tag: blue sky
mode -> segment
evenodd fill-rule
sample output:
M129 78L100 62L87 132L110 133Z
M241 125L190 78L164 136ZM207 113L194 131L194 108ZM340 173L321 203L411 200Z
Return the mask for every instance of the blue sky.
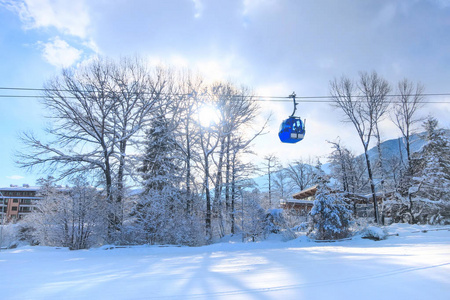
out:
M0 87L22 87L41 88L46 81L59 73L62 67L73 67L96 54L115 58L136 54L149 60L199 71L212 80L227 79L252 87L257 95L287 96L294 91L300 96L317 96L328 95L329 81L344 74L355 79L359 71L375 71L394 84L404 77L424 83L427 93L450 93L450 1L428 0L307 1L297 0L181 0L161 1L139 0L128 1L80 0L76 1L56 0L0 0ZM279 123L292 112L292 105L269 102L262 104L264 114L273 114L269 132L257 141L255 150L260 158L269 153L276 153L286 161L318 155L324 159L331 149L325 140L334 140L339 136L344 143L359 153L361 149L353 128L341 122L342 115L325 103L306 103L299 105L299 114L307 120L307 134L304 141L294 145L281 144L276 135ZM34 184L36 179L46 174L28 173L17 168L14 162L14 152L22 146L17 137L20 132L33 131L39 135L47 121L37 98L0 97L0 156L0 186L25 183ZM450 104L428 104L422 113L435 115L444 127L450 127ZM383 125L384 139L396 138L400 135L387 118ZM36 92L20 92L0 90L0 95L35 95ZM450 96L438 96L426 100L450 102Z

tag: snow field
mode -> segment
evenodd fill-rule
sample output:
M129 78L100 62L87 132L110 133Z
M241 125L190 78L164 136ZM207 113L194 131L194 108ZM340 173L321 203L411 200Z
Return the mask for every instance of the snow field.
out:
M450 226L436 228L428 226L395 225L388 228L389 233L400 233L382 241L373 241L356 237L351 240L332 243L315 243L303 237L287 242L282 242L276 237L260 243L241 243L230 241L202 247L181 247L141 246L125 248L114 248L109 246L88 250L70 251L63 248L39 247L22 247L0 252L0 283L1 299L378 299L450 299Z

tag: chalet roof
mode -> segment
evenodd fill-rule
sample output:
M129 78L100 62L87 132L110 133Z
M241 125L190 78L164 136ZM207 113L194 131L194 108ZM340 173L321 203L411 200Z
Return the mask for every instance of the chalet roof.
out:
M317 190L317 185L314 186L309 188L301 191L291 196L294 198L299 200L304 199L308 197L313 196L316 194Z

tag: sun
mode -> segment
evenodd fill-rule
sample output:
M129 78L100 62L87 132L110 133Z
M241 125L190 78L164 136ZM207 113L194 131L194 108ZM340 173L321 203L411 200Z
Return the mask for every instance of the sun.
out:
M220 118L220 114L219 110L215 107L211 105L203 105L199 110L198 115L199 121L202 127L209 127L218 123Z

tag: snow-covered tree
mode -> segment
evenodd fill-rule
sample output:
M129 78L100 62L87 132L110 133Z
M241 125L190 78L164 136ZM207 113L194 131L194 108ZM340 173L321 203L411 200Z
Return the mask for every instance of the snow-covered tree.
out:
M426 137L427 143L423 147L421 151L413 154L413 160L416 162L415 167L415 176L412 181L412 186L410 189L413 199L417 202L418 210L423 210L425 205L425 211L418 211L423 214L427 213L431 215L450 213L445 211L448 207L450 200L449 192L450 190L450 141L444 130L438 127L438 122L434 117L430 117L424 122L424 127L426 131Z
M400 221L413 223L422 222L437 223L445 216L450 218L450 197L448 192L450 188L450 143L447 132L438 126L438 122L434 117L429 117L424 123L426 144L418 151L411 154L410 162L410 166L401 179L397 191L392 200L388 201L385 205L388 211L395 221Z
M149 121L167 82L164 70L158 69L152 73L141 60L125 58L118 62L102 58L97 58L75 69L64 69L61 75L45 83L43 104L52 123L47 130L47 141L41 140L29 133L23 135L22 140L29 148L19 155L19 166L26 168L42 167L42 171L63 178L86 172L95 172L106 193L109 213L109 234L111 238L120 228L123 218L121 214L126 176L131 169L129 150L135 139L142 132Z
M157 190L152 189L140 196L137 204L131 215L133 222L130 227L137 243L150 244L163 244L202 245L205 241L205 233L201 215L195 214L187 214L184 200L181 194L170 194L170 189ZM200 211L197 207L199 204L197 200L194 204L195 211Z
M397 189L401 197L406 197L408 201L401 200L405 203L403 207L400 211L406 210L410 217L412 223L416 222L415 221L413 210L415 209L411 193L412 179L415 175L415 169L413 165L413 154L411 149L412 143L412 136L416 130L415 125L422 120L418 116L418 112L421 107L423 107L423 99L424 86L419 83L414 84L407 79L404 79L398 83L397 91L398 96L394 105L392 120L399 129L402 135L404 147L406 151L406 161L400 156L400 162L402 163L400 171L400 177L397 185ZM402 155L402 149L398 152Z
M204 232L198 228L198 218L193 214L195 206L191 203L188 211L187 199L193 201L192 196L188 196L183 185L181 153L175 140L173 124L169 121L163 113L153 119L153 121L147 132L146 149L143 159L143 164L139 169L143 182L144 191L139 197L132 213L133 221L133 229L139 243L156 243L197 245L202 243L198 235Z
M366 173L367 173L364 164L363 157L354 155L351 151L341 144L339 140L338 142L329 142L333 146L333 150L329 156L331 170L331 174L338 184L340 189L345 192L356 193L361 193L366 191L368 184Z
M143 179L142 183L146 191L151 190L161 190L169 185L175 189L180 189L181 180L179 163L178 161L179 157L177 152L176 142L174 138L172 125L166 120L164 115L160 115L155 117L150 127L147 131L146 148L142 161L142 165L138 170Z
M364 73L360 73L359 81L355 82L344 76L340 80L334 79L330 84L330 91L333 101L334 106L341 109L345 115L346 120L352 123L363 146L365 159L374 208L374 216L375 222L380 223L375 185L372 167L368 152L372 136L380 136L377 133L378 123L382 117L385 109L387 95L390 90L389 84L374 72L370 74Z
M83 249L88 248L100 242L105 235L107 224L104 202L101 201L102 195L98 190L88 185L86 181L80 176L73 180L74 186L70 188L65 188L57 187L54 183L54 179L50 177L46 179L40 179L41 189L39 193L44 199L37 201L35 210L31 214L26 217L24 222L29 226L35 228L32 232L36 241L43 245L68 247L72 249Z
M260 203L260 198L256 192L257 191L249 192L243 191L240 188L240 195L239 195L236 208L238 217L237 220L237 224L245 238L252 241L256 241L264 238L266 226L265 218L266 214Z
M322 180L322 184L319 185L315 196L314 205L309 214L310 215L309 224L309 236L319 240L334 240L344 238L349 236L352 217L352 213L350 209L348 209L341 193L334 193L326 186L326 181Z

